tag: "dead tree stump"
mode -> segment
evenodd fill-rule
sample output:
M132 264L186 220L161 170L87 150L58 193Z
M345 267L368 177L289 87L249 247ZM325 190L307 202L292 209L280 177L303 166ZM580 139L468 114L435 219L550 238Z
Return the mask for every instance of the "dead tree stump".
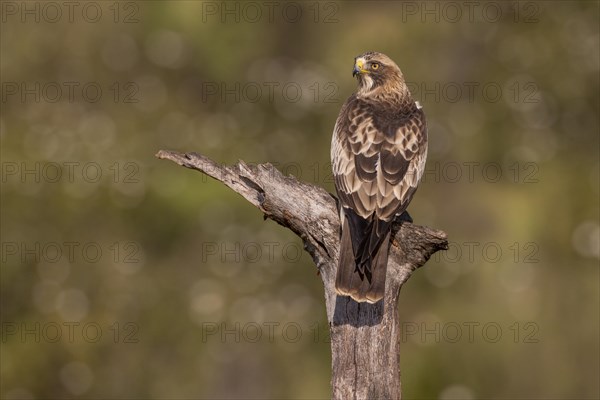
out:
M324 284L326 308L330 331L332 358L332 398L341 400L354 399L401 399L399 359L400 327L397 309L399 292L402 286L416 269L420 267L437 251L448 249L447 236L444 232L413 224L405 219L394 222L386 280L386 292L383 301L374 304L358 303L347 297L337 297L334 287L339 248L340 226L335 197L320 187L299 181L294 177L286 177L270 164L248 166L242 161L232 166L223 166L200 154L160 150L156 156L161 159L168 159L182 166L200 171L225 184L263 212L265 216L290 229L303 240L305 249L313 258Z

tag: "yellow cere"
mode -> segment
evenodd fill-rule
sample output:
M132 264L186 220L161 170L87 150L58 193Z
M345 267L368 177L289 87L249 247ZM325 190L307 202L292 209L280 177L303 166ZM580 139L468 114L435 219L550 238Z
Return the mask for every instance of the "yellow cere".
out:
M362 58L358 58L355 64L358 69L362 72L366 71L364 70L365 60Z

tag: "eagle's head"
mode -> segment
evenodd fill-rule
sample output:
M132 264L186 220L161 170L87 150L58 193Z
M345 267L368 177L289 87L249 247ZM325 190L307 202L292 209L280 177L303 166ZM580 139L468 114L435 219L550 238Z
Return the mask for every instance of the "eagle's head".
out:
M400 69L394 61L384 54L376 52L367 52L356 57L354 61L353 76L357 77L359 85L357 95L359 97L377 97L381 96L385 97L396 96L403 98L407 95L410 96L402 73Z

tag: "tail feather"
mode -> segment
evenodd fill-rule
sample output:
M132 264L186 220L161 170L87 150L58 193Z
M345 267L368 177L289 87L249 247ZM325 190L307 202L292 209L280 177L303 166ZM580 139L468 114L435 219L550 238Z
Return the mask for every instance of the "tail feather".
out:
M384 297L390 234L389 223L381 221L385 229L379 237L376 232L383 227L376 222L374 226L372 221L364 225L367 234L362 237L358 246L356 237L351 237L356 230L351 228L352 223L345 217L340 245L340 253L335 285L338 295L349 296L359 302L366 302L375 303ZM364 259L361 251L366 252L370 255Z
M371 264L372 274L372 278L368 292L366 294L367 301L373 303L378 301L384 297L385 293L385 285L390 242L391 230L388 230Z
M338 267L336 277L336 292L340 295L347 296L351 296L356 292L354 279L357 275L355 259L353 251L349 228L347 218L342 229L342 234L340 243L340 247Z
M392 220L388 222L374 218L369 223L366 232L358 249L357 254L357 263L369 266L371 265L375 255L378 251L391 227Z

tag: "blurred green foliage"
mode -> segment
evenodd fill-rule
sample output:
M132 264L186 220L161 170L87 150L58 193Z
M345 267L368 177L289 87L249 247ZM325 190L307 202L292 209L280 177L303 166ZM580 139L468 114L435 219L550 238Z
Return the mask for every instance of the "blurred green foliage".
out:
M286 172L334 191L329 164L330 135L341 105L356 87L351 75L353 57L369 49L384 52L399 63L416 99L423 104L428 119L430 143L427 174L409 209L415 222L446 230L452 243L449 252L437 255L415 274L400 295L403 391L405 398L553 398L598 398L599 354L599 55L598 2L483 2L471 7L462 2L182 2L74 2L71 14L62 2L1 2L2 6L1 41L2 106L0 124L2 153L1 394L3 398L321 398L329 397L330 357L321 281L300 240L215 181L153 157L160 148L200 152L220 162L272 163Z

